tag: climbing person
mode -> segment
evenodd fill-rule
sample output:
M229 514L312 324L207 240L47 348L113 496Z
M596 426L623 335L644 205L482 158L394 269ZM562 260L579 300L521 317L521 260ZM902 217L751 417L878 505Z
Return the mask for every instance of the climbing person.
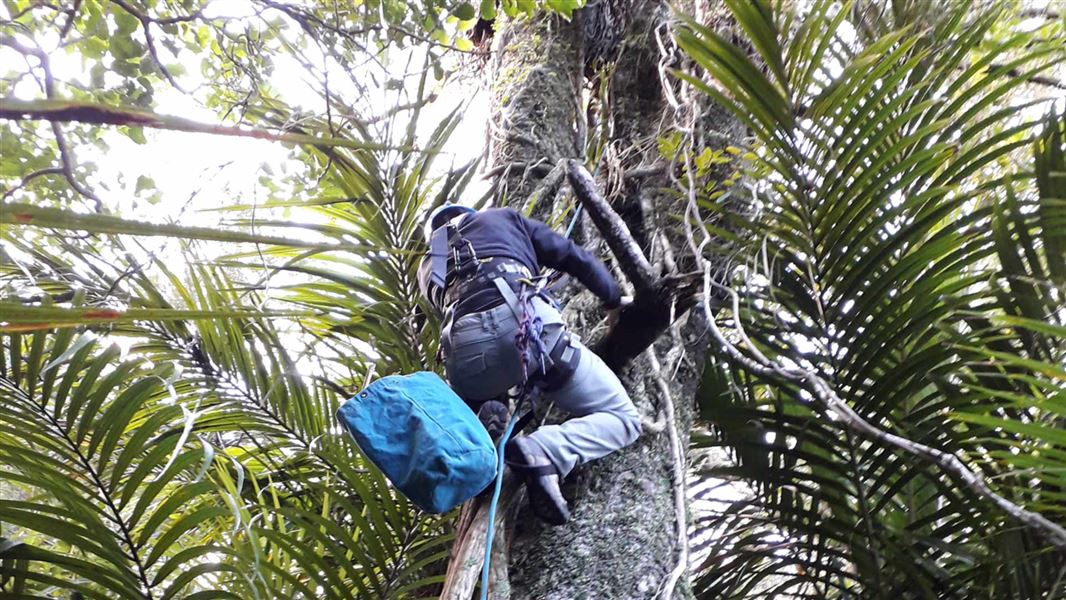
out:
M569 333L553 300L531 283L543 265L570 274L600 298L612 317L628 301L605 266L589 253L542 222L524 217L513 209L501 208L479 210L448 203L431 211L424 226L429 252L419 267L418 280L424 297L443 315L441 346L447 377L454 391L468 403L495 438L502 432L508 418L507 395L510 389L528 382L538 387L545 399L573 416L561 424L544 426L529 434L508 440L504 459L524 479L534 513L548 524L562 525L570 519L569 507L560 489L561 480L576 466L604 456L634 442L641 432L640 418L621 382L600 358Z

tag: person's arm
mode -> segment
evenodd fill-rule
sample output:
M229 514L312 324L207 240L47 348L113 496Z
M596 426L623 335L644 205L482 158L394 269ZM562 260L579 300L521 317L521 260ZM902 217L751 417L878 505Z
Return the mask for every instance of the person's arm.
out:
M528 233L538 260L542 265L558 269L573 276L602 300L607 309L617 309L621 302L620 288L604 264L571 240L557 233L542 222L526 218L515 212Z

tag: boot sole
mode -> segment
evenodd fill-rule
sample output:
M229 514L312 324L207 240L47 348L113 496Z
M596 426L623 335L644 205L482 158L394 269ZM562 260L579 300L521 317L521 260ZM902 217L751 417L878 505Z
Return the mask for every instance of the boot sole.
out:
M507 406L500 402L496 401L490 401L481 406L477 414L479 420L485 428L494 443L502 436L506 429L509 413Z
M536 516L546 523L555 526L563 525L569 521L570 515L561 511L559 506L551 500L551 498L536 482L536 476L524 477L526 484L526 488L529 494L529 498L530 506Z

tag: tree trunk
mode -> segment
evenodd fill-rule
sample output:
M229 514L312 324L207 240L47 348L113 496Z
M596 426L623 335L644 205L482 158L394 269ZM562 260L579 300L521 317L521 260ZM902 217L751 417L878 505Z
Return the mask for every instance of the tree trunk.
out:
M609 343L595 346L604 328L598 300L572 284L561 292L566 318L572 329L603 356L631 341L647 338L607 362L615 367L646 422L644 434L632 447L574 470L563 486L572 507L572 520L563 527L543 526L522 503L510 532L509 586L496 585L492 597L521 599L652 598L671 586L669 597L691 597L682 561L687 552L683 459L693 415L692 401L703 367L707 343L700 311L687 312L684 300L644 307L633 306L609 335ZM497 25L493 79L494 123L490 154L503 177L499 202L519 207L560 159L584 158L587 128L582 93L590 44L582 44L595 2L570 21L547 15ZM600 103L593 136L605 131L608 142L597 170L601 188L655 268L677 274L687 263L674 258L689 253L675 215L684 214L676 197L661 191L670 185L655 143L665 120L673 115L660 87L660 51L654 31L670 16L666 3L652 0L611 2L613 21L628 13L622 52L609 81L607 101ZM596 230L584 222L586 248L610 259ZM740 133L734 120L722 116L716 130ZM550 214L552 194L544 194L534 214ZM662 321L649 337L645 323ZM638 168L651 175L624 177ZM592 35L604 35L602 19ZM654 347L633 357L657 337ZM666 424L672 422L676 436L671 436ZM669 44L669 32L664 29L660 35Z

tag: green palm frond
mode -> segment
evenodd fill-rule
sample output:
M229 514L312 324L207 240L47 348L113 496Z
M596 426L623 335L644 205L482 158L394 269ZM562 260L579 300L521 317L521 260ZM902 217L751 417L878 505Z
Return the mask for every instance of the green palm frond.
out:
M157 322L150 341L143 348L156 362L175 361L182 365L183 380L210 394L209 408L196 424L196 433L218 437L227 454L239 462L244 485L233 483L231 492L253 526L238 531L241 553L233 558L244 568L260 554L272 554L274 561L260 572L270 583L250 582L252 592L269 596L278 592L272 584L294 593L305 584L331 597L365 597L405 582L418 581L427 586L422 554L412 553L408 543L439 551L446 539L444 521L423 515L392 489L379 471L369 464L335 423L334 413L346 396L326 379L336 374L327 369L316 369L306 364L321 343L309 340L299 352L292 342L299 330L282 330L270 319L220 319L165 328ZM246 292L219 267L198 266L184 280L172 274L170 283L187 305L202 307L236 304ZM321 371L321 378L307 378L305 370ZM354 364L358 357L346 356L348 364ZM363 359L363 372L369 367L370 359Z
M1061 159L1061 116L1043 117L1047 101L1025 90L1031 78L1066 62L1060 43L1021 33L991 38L1001 10L984 11L966 3L902 3L889 19L857 21L854 12L833 2L814 2L804 14L792 14L768 3L731 1L728 6L754 47L754 59L714 31L692 24L678 31L678 43L716 82L684 74L680 77L738 115L757 139L747 170L758 212L749 224L757 245L731 249L751 258L737 273L742 300L737 320L764 354L819 374L866 420L892 433L959 456L1000 494L1062 525L1063 422L1060 410L1064 348L1061 280L1051 276L1061 261L1062 204L1045 191L1060 181L1051 162ZM752 498L706 515L702 525L722 535L699 570L697 586L705 597L739 597L756 592L778 597L960 597L1035 598L1054 587L1064 563L1038 534L1007 518L971 489L891 445L853 435L791 383L753 378L734 365L717 365L706 391L715 434L703 442L732 449L740 465L708 471L709 476L748 481ZM1026 156L1035 143L1038 148L1035 179ZM717 211L714 199L704 198L704 209Z
M442 149L460 123L461 114L458 108L444 118L420 143L416 140L417 114L406 126L398 145L412 150L360 151L319 150L321 162L333 165L329 175L321 182L319 194L351 199L343 202L309 203L302 207L317 220L326 220L316 231L339 244L354 242L358 248L340 252L305 252L296 247L232 254L226 257L247 267L267 271L268 277L277 273L301 273L311 279L282 287L280 298L301 308L325 312L321 318L304 320L307 326L323 339L347 348L351 338L372 342L380 357L379 374L417 370L432 367L426 358L435 354L437 333L421 306L415 273L424 251L421 222L426 211L446 200L460 199L476 171L473 163L438 173ZM274 106L266 118L285 123L285 111ZM328 124L306 119L304 126L309 130L326 130ZM274 260L266 265L249 262L265 257ZM365 355L357 348L351 348L357 356Z
M89 333L68 328L60 332L5 336L0 391L5 410L0 411L0 455L4 479L24 490L22 499L0 502L0 520L17 527L4 542L0 557L6 590L32 585L62 588L93 598L157 598L179 594L196 579L180 576L182 571L200 563L212 550L196 544L199 527L227 518L229 511L214 492L215 486L204 477L214 458L212 446L189 434L182 424L197 417L196 401L188 386L175 381L168 365L155 366L136 355L124 359L118 346L105 347ZM197 568L197 577L210 575L215 568Z

